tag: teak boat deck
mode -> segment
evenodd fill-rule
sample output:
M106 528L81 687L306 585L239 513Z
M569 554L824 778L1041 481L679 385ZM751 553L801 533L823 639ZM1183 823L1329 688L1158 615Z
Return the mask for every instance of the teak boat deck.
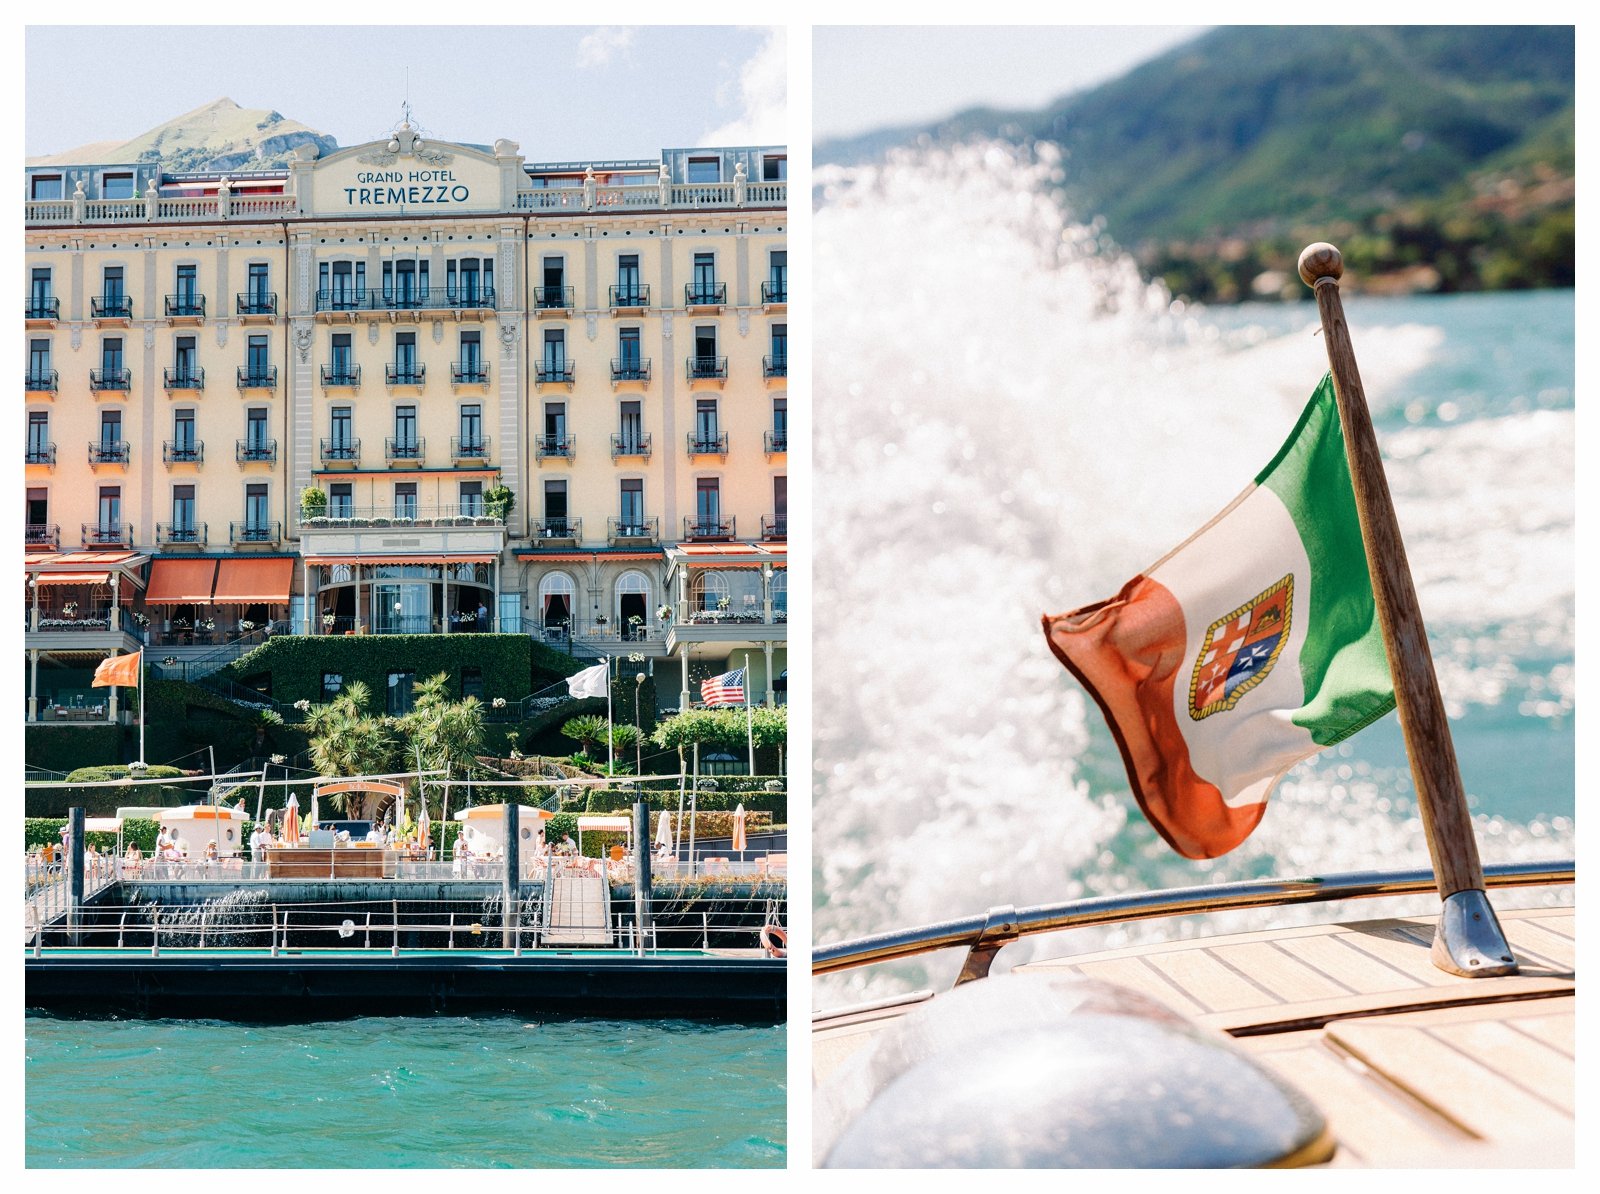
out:
M1195 1024L1225 1033L1313 1100L1324 1114L1339 1145L1331 1165L1364 1167L1571 1166L1574 1153L1575 928L1573 908L1501 911L1498 917L1521 967L1518 975L1464 980L1437 969L1429 958L1435 917L1419 917L1301 927L1131 947L1030 963L1017 969L1078 974L1126 986L1160 1001ZM923 996L815 1020L813 1066L819 1083L893 1020L931 996Z

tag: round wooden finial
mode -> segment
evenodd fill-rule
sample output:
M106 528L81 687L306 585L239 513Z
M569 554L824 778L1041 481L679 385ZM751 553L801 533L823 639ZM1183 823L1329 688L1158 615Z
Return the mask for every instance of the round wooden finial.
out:
M1319 279L1326 277L1336 281L1343 275L1342 255L1336 247L1326 242L1317 242L1305 248L1299 257L1298 268L1301 279L1309 286L1314 287Z

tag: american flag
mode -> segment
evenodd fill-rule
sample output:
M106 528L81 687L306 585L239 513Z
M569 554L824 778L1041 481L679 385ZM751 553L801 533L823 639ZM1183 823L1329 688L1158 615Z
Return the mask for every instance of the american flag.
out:
M737 705L743 704L745 699L744 685L745 669L741 668L702 681L701 692L703 703L708 706Z

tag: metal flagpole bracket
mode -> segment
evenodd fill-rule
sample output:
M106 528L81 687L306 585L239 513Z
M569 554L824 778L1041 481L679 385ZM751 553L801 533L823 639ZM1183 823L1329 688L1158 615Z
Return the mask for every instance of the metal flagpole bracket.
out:
M1444 900L1431 951L1432 960L1437 967L1447 972L1468 977L1509 975L1517 973L1517 963L1484 891L1475 889L1456 892Z
M970 948L954 986L987 977L993 960L1000 949L1021 935L1014 904L991 908L988 912L983 929Z

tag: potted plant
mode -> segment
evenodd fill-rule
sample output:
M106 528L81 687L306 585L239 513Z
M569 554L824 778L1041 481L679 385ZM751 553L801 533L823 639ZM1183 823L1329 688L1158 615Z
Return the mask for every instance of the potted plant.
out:
M315 486L307 486L300 492L300 505L302 522L307 522L322 518L325 514L328 500L326 492Z
M498 484L483 492L484 509L489 516L504 521L508 521L515 505L515 494L509 487L503 484Z

